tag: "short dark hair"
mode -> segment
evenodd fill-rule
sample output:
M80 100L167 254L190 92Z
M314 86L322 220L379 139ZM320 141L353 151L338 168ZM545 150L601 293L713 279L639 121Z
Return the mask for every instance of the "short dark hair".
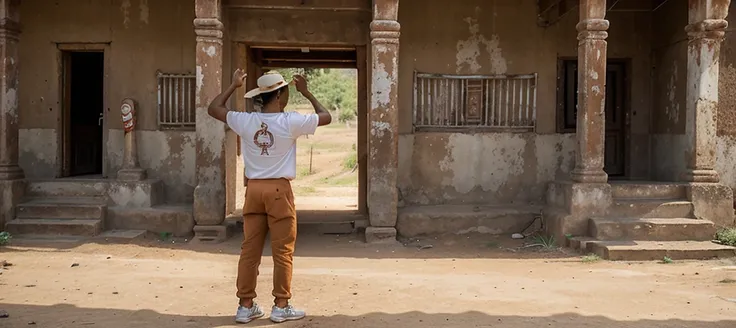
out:
M264 106L276 100L278 95L281 93L283 88L281 88L267 93L263 93L255 97L255 102L261 106Z

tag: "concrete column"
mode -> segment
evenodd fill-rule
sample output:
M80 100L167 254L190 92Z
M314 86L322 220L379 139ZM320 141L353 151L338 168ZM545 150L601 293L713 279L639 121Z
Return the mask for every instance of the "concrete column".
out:
M610 23L605 19L606 9L606 0L580 0L580 20L577 25L578 35L578 106L576 135L578 146L575 168L571 174L572 180L576 182L587 183L606 183L608 178L604 170L605 120L605 105L607 50L607 30Z
M18 103L18 69L19 59L18 54L19 38L21 30L19 16L20 0L0 0L0 134L0 231L4 230L4 225L15 217L15 207L22 197L25 189L24 171L18 166L19 152L19 145L18 120L19 116Z
M373 19L370 25L371 47L372 56L371 95L369 119L369 154L368 158L369 174L369 182L368 201L370 226L366 230L366 242L395 241L398 198L397 186L398 156L398 68L400 25L397 20L399 0L374 0Z
M716 151L716 113L718 105L719 61L720 47L729 23L725 20L731 0L688 0L689 8L687 32L689 39L688 46L686 110L686 132L688 152L688 164L685 176L686 181L713 183L719 182L719 174L715 171Z
M204 0L195 0L195 17L194 24L196 39L196 146L197 151L196 164L197 185L194 191L193 213L196 224L194 228L195 234L195 240L209 242L221 242L227 238L227 228L222 224L226 216L225 209L226 194L225 189L225 154L226 136L225 125L209 116L206 109L213 98L222 91L223 43L223 25L220 19L221 12L220 1Z
M0 180L24 179L24 173L18 165L19 152L18 137L18 48L20 32L19 13L19 7L20 1L6 0L0 0L0 58L3 62L0 66Z

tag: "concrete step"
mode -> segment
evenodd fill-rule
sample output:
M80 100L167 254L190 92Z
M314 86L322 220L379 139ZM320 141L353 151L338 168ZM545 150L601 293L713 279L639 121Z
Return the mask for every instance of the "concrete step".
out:
M589 252L588 245L589 243L597 241L595 238L589 237L573 237L568 239L567 240L567 247L569 247L580 252L581 253L586 254Z
M78 197L93 197L104 201L110 205L130 207L149 207L161 204L164 200L164 186L162 181L153 179L132 182L109 179L57 179L51 180L29 181L26 190L26 196L33 198Z
M476 232L490 234L509 234L524 230L540 220L535 220L541 216L542 207L534 205L500 206L476 205L435 205L433 206L418 206L406 207L399 209L397 224L397 232L404 237L413 237L423 235L438 235L448 233L462 234Z
M736 257L736 247L725 246L708 241L595 241L588 243L588 249L599 256L604 259L618 261L660 261L667 257L673 260L700 260L718 258L731 258Z
M36 218L59 219L99 219L104 220L107 210L107 205L101 200L97 198L78 198L56 197L54 198L49 198L31 199L17 206L16 215L17 218Z
M633 199L676 199L685 200L687 196L687 192L686 185L682 184L672 183L644 182L611 182L612 195L614 198Z
M12 234L25 234L36 235L40 234L49 235L93 236L97 235L103 230L103 221L96 219L31 219L26 218L22 219L16 219L11 221L6 224L6 230Z
M43 197L106 197L109 186L108 180L98 179L58 179L54 180L30 181L27 183L26 196L38 198Z
M609 212L611 217L622 218L693 218L693 205L690 201L685 201L669 199L615 199Z
M626 219L594 218L589 221L589 235L593 238L599 240L637 240L660 241L708 241L712 240L716 232L716 228L713 222L707 220L703 220L683 218L642 218Z

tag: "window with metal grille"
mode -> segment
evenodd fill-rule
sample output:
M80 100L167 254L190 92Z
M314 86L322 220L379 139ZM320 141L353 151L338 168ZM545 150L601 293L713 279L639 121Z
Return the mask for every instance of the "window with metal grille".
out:
M444 130L455 130L466 131L471 130L534 131L536 121L537 74L517 75L451 75L420 73L415 73L413 113L415 131Z
M158 82L158 124L160 128L175 129L191 129L195 127L195 75L183 74L171 74L158 72L157 76Z

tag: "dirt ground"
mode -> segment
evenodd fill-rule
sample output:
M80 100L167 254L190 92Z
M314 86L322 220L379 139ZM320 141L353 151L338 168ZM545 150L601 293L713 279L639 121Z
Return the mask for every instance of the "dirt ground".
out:
M308 311L309 316L303 320L279 325L285 327L503 327L526 328L551 327L628 327L637 328L672 327L736 327L736 260L661 263L583 262L579 256L560 251L540 252L504 237L472 236L453 236L386 245L365 245L357 235L342 236L305 234L298 238L293 285L294 303ZM233 316L236 304L234 288L240 236L218 245L196 245L180 240L149 240L128 244L15 242L10 246L0 248L0 259L11 263L0 274L0 312L7 311L9 318L0 318L0 327L235 327ZM263 260L258 290L260 303L269 310L272 261L267 255ZM274 325L264 318L247 325L265 327Z

